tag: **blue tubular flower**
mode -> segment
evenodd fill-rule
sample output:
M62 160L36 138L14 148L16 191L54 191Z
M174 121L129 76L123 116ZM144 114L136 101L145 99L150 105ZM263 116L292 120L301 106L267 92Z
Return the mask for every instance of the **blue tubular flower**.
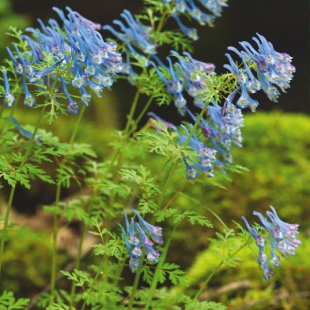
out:
M12 120L12 121L16 126L21 135L29 139L31 139L33 135L33 132L27 130L23 128L15 118L11 116L9 116L4 119ZM40 139L41 136L38 134L35 135L34 141L38 144L42 144L39 139Z
M141 260L142 252L140 248L138 246L134 247L134 250L132 250L129 243L127 238L126 233L123 227L121 225L121 228L125 245L130 256L129 265L129 267L132 273L136 273L141 263Z
M125 43L126 43L130 50L131 45L136 47L145 53L151 55L156 53L156 49L157 45L152 42L151 34L152 28L144 25L139 21L135 20L131 13L127 10L125 10L121 13L121 17L123 17L127 23L128 27L125 26L122 22L118 20L114 20L113 23L119 26L122 32L118 32L114 30L111 26L107 25L102 27L102 29L108 30L116 36Z
M146 252L148 262L149 261L158 263L158 258L160 255L159 251L158 251L153 247L154 243L149 239L144 231L137 222L136 225L136 227L138 231L139 238Z
M193 167L194 166L189 165L187 161L183 158L184 164L185 162L186 170L186 175L187 179L195 179L197 178L199 173L198 170Z
M254 112L255 112L258 105L258 102L250 97L250 96L247 89L246 90L245 84L242 84L241 87L241 95L236 104L237 104L237 106L243 109L243 108L250 107L251 111Z
M63 78L64 77L60 77L62 83L62 87L65 95L68 101L68 105L67 108L70 113L74 114L78 114L79 112L79 108L77 104L71 97L67 89L66 84Z
M199 38L197 33L197 29L193 28L189 28L187 27L183 24L177 14L171 14L171 18L172 16L176 21L182 32L191 39L195 41Z
M116 75L122 68L122 62L121 55L116 50L116 45L111 42L105 42L102 37L96 30L100 29L101 25L94 23L67 7L69 12L67 16L59 9L53 8L58 14L64 26L62 30L58 23L51 18L48 22L48 26L45 26L41 20L38 21L42 29L27 28L26 30L32 34L30 36L24 35L20 37L26 41L28 46L26 50L22 51L15 44L13 53L8 47L7 49L9 56L13 63L15 73L20 74L26 97L25 104L32 107L35 103L34 99L29 92L27 85L31 84L39 86L44 90L48 81L56 89L62 85L66 96L69 102L68 111L71 113L78 114L79 110L77 105L70 96L66 86L63 86L63 76L68 84L72 84L73 87L80 89L82 103L89 107L91 96L88 91L92 89L97 96L102 97L101 89L106 88L110 89Z
M147 115L152 119L154 119L165 125L167 128L176 130L176 128L173 124L173 123L168 122L164 120L154 113L152 112L148 112ZM160 131L157 126L154 126L157 131Z
M219 160L216 161L217 166L221 167L228 163L232 163L233 159L229 152L233 146L242 147L242 137L241 128L243 125L244 118L240 109L236 108L232 103L234 97L238 91L237 89L231 93L226 100L222 109L219 105L210 104L207 110L209 118L207 119L201 119L199 126L201 129L204 136L209 139L214 149L223 157L223 163ZM187 112L194 121L197 122L197 117L192 114L187 108Z
M242 90L242 94L239 103L240 108L249 106L254 111L258 103L249 97L248 91L252 93L262 89L270 100L276 102L280 94L279 88L283 93L289 86L296 68L290 64L292 57L284 53L279 53L275 51L271 43L266 40L263 36L257 34L258 38L253 37L253 40L258 44L258 51L249 42L240 42L240 44L245 51L240 52L233 47L228 47L228 49L234 51L241 58L245 68L245 70L238 69L230 55L226 54L231 64L223 66L228 69L234 74L236 74L238 82ZM257 77L256 79L251 71L256 71ZM255 63L255 66L248 66Z
M190 178L194 177L196 173L191 168L204 173L209 177L214 177L213 170L213 165L216 160L215 156L216 154L216 150L209 148L201 141L200 141L197 136L195 132L188 144L188 145L195 154L196 152L196 157L195 162L187 158L184 158L185 163L186 167L186 176ZM178 130L177 133L179 134L178 141L181 147L183 146L187 139L190 133L187 128L183 125L180 126L183 128L185 134L183 136ZM191 124L190 126L191 130L193 127Z
M207 24L211 27L215 26L214 25L213 23L215 18L213 15L204 13L195 5L193 0L189 0L190 8L188 11L190 15L193 19L197 20L199 24L203 26Z
M81 100L82 104L83 104L88 107L90 106L91 94L86 91L84 87L82 87L80 88L81 94Z
M127 231L129 235L130 239L129 243L133 246L139 246L140 244L140 242L135 233L135 223L132 217L132 225L130 226L125 209L124 211L124 215Z
M33 107L35 105L36 101L35 99L30 93L27 86L26 81L23 75L21 77L24 90L25 94L24 105L31 107Z
M267 237L269 242L270 250L271 257L270 264L276 267L280 266L280 259L276 252L277 251L281 253L283 257L288 257L288 255L296 255L296 248L301 244L300 240L296 239L297 230L299 225L297 224L289 224L282 221L278 216L275 209L270 205L272 212L268 211L266 213L272 222L269 222L261 213L254 211L253 214L258 216L264 228L271 234ZM263 257L262 251L266 243L265 239L263 244L259 244L257 243L258 237L257 232L255 228L250 226L244 217L242 218L245 222L248 229L256 241L256 243L259 248L259 255L258 262L263 261L264 259L264 263L259 264L263 267L263 275L266 280L268 280L272 274L272 270L268 267L267 262L268 258Z
M9 107L13 107L12 106L15 101L15 97L10 93L10 88L6 70L3 71L4 88L5 92L5 96L3 101L5 105L5 106Z
M255 240L256 244L259 248L259 249L263 249L265 247L266 243L265 239L260 236L257 231L255 227L251 227L244 216L243 215L242 219L245 223L248 230Z
M17 61L16 59L9 48L7 47L6 46L7 53L8 51L9 56L13 63L14 67L14 72L17 74L21 74L23 73L23 69L22 65L18 62Z
M144 232L150 234L151 237L153 241L160 245L164 244L163 243L162 234L162 227L156 226L154 226L145 221L137 211L133 209L132 211L136 214L139 220L140 226Z
M158 251L153 247L154 245L153 241L161 245L163 244L162 233L162 228L160 227L154 226L145 221L136 210L132 210L137 216L139 220L140 224L131 219L131 225L130 225L125 211L124 209L125 225L126 223L127 232L129 235L129 241L127 238L126 233L123 227L121 227L125 244L130 256L129 265L130 269L134 274L136 272L141 263L142 255L141 244L145 250L147 260L153 262L158 262L158 258L160 255L159 251ZM147 234L151 235L152 241L151 239L148 238ZM136 232L137 230L138 238ZM132 250L131 245L133 248Z
M199 4L200 4L209 11L206 13L204 12L196 5L194 0L176 0L171 4L169 4L173 1L161 0L166 4L174 6L171 10L180 14L188 14L194 19L201 25L207 24L211 27L213 27L215 18L221 16L222 11L223 7L227 6L227 0L198 0Z

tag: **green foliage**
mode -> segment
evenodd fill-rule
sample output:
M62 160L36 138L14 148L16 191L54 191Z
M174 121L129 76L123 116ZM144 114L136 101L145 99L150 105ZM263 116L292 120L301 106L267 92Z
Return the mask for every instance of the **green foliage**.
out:
M112 120L114 105L106 110L87 111L84 106L79 116L68 115L65 104L57 101L67 99L63 92L59 92L59 76L69 85L75 77L74 66L77 60L70 57L46 77L47 81L30 90L37 100L36 109L16 108L17 103L11 108L0 106L0 176L4 181L0 186L11 189L1 222L0 249L0 270L5 276L1 283L5 289L22 291L24 282L31 287L30 297L38 289L41 293L37 306L44 309L138 309L175 310L179 309L222 310L251 299L270 298L278 284L295 292L303 274L309 274L309 247L304 249L288 263L286 259L268 287L260 285L261 270L257 269L255 247L251 236L238 222L241 216L267 207L270 203L281 207L281 216L291 222L310 214L304 208L310 194L308 186L310 172L309 141L310 123L307 117L277 113L247 116L244 132L244 149L233 151L236 163L215 169L216 178L211 179L204 173L194 180L186 178L184 160L196 165L204 155L202 150L197 151L190 141L192 137L204 137L197 121L194 125L185 122L174 130L159 121L152 120L140 129L140 122L154 101L158 106L169 105L176 100L170 84L172 77L171 68L182 79L182 70L176 65L156 68L147 65L152 58L151 54L141 55L128 50L122 41L118 51L125 52L135 73L127 79L137 88L124 130L102 130L103 114ZM145 7L137 17L142 23L151 43L160 48L165 45L181 52L193 50L193 43L182 31L165 29L171 13L176 13L175 2L165 3L160 0L144 0ZM45 187L50 186L52 194L43 210L48 218L48 234L14 223L11 211L18 197L12 194L20 188L34 190L37 184L43 184L44 192L38 194L45 196ZM205 106L198 118L205 117L209 102L220 104L239 85L235 74L218 74L202 73L197 70L187 79L202 82L196 94ZM123 212L136 209L149 224L139 224L153 238L161 229L152 226L159 221L163 227L164 244L153 250L153 243L137 230L138 224L132 224L127 241L119 227L124 221ZM240 278L247 279L250 273L254 284L246 293L225 294L208 301L202 300L204 289L227 284ZM17 101L24 97L20 74L16 74L12 61L6 61L0 71L8 70L11 90ZM0 309L22 309L30 302L26 299L15 299L13 293L4 291L0 298ZM28 44L20 37L22 32L12 26L9 35L13 38L26 63L32 60ZM68 256L58 250L59 233L62 228L68 229L73 236L68 243L74 250L69 263ZM52 52L42 51L41 60L33 64L33 69L38 72L58 63ZM28 137L7 118L18 115L29 132ZM137 269L134 279L128 275L128 262ZM0 14L10 8L8 3L0 0ZM0 96L5 97L4 78L0 77ZM70 90L73 100L81 99L75 90ZM63 51L67 57L73 52L67 47ZM13 49L14 56L22 62L22 57ZM53 83L49 83L50 74L56 75ZM180 144L179 134L188 137ZM307 246L309 240L303 235L302 242ZM124 34L130 37L138 27ZM232 220L240 233L230 227ZM190 58L179 56L183 61L190 62ZM141 110L137 108L148 97ZM81 41L73 48L80 49ZM120 79L128 78L120 72ZM257 65L248 63L252 69ZM79 23L84 21L75 16ZM187 12L185 17L192 18Z
M0 297L0 309L6 310L23 309L29 303L30 299L22 298L16 300L12 292L4 291Z
M220 303L210 301L206 301L200 302L196 300L193 300L189 297L185 295L182 295L179 300L181 302L185 304L185 309L188 310L194 309L201 310L225 310L228 308L227 307Z

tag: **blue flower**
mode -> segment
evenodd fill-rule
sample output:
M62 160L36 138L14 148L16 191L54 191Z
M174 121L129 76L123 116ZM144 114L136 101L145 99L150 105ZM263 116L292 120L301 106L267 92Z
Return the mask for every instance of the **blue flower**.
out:
M153 241L160 245L164 244L163 243L162 234L162 227L156 226L154 226L145 221L137 211L133 209L132 211L137 215L141 227L144 232L150 234L151 237Z
M205 25L207 24L211 27L213 27L215 18L221 16L222 11L223 7L227 6L227 0L197 0L198 7L194 0L177 0L173 1L167 0L161 0L166 4L172 6L172 12L176 12L179 15L183 14L189 16L195 20L201 25ZM182 28L185 27L183 24L179 24L180 28L184 31ZM208 14L203 11L203 8L207 9ZM177 15L173 13L171 16L174 17Z
M225 65L223 66L236 75L238 84L241 86L241 96L237 102L237 105L242 108L250 107L254 113L258 104L258 103L250 97L249 92L254 93L261 89L265 92L268 98L272 101L276 102L280 94L280 90L284 93L289 86L296 68L291 63L292 57L284 53L279 53L275 51L271 43L266 40L263 36L257 34L258 38L254 37L252 39L259 45L257 50L249 43L244 41L240 43L244 51L240 51L233 47L228 47L229 50L234 51L241 59L245 69L237 66L232 58L229 54L225 54L229 61L229 65ZM253 71L256 71L256 78L253 74Z
M210 148L203 142L197 137L196 133L194 133L189 142L188 145L195 155L195 158L183 158L186 166L186 174L187 178L193 178L197 175L196 170L205 173L209 177L214 177L213 170L214 163L217 161L215 156L217 152L215 149ZM178 129L177 132L179 136L178 141L181 147L182 147L187 140L190 133L188 129L184 125L180 125L184 133L181 133ZM194 126L190 124L190 130Z
M296 255L296 248L301 244L300 240L296 238L296 234L298 234L298 224L289 224L284 222L279 218L275 209L270 205L272 212L268 211L266 213L271 221L270 223L261 213L254 211L253 214L259 217L264 229L269 232L267 239L269 243L271 257L270 264L276 267L280 267L280 259L276 252L277 251L281 253L283 257L287 257L290 255ZM242 217L245 223L248 230L254 238L259 249L259 253L257 261L263 270L263 276L268 281L273 272L269 267L267 263L268 259L267 255L264 253L264 249L267 244L266 239L259 235L255 227L249 225L246 219Z
M45 26L41 20L38 20L42 29L26 28L30 35L22 35L21 38L26 41L28 46L26 50L20 51L18 47L14 44L14 54L8 47L7 50L10 58L13 63L15 73L21 76L22 83L25 93L25 105L32 107L35 105L35 99L31 92L31 88L27 89L29 84L35 85L43 89L49 89L52 85L58 90L61 85L68 102L68 112L75 114L79 113L79 109L78 104L70 97L68 88L69 84L80 90L80 98L82 103L89 107L92 94L102 97L102 90L106 88L110 89L116 76L122 69L122 58L120 53L116 51L117 45L112 42L105 42L100 34L97 30L101 29L101 25L93 22L67 7L68 13L67 17L62 10L54 7L53 9L57 12L64 26L63 29L53 18L48 21L49 26ZM8 96L5 100L10 107L12 100ZM8 80L4 78L5 84ZM5 89L9 90L8 85Z
M172 94L174 99L174 103L180 115L184 116L186 113L186 108L187 102L183 93L185 90L190 96L194 98L194 104L202 108L206 103L201 101L201 105L198 103L201 98L200 92L207 87L206 83L197 72L200 72L206 74L213 74L215 66L210 63L206 63L196 60L188 53L184 53L187 57L189 61L185 61L176 51L171 51L171 54L175 57L166 57L170 66L165 66L157 57L153 57L154 61L150 61L149 65L153 66L161 80L163 81L167 89L167 93ZM176 58L179 62L173 64L171 59Z
M228 163L230 163L234 160L229 152L231 149L233 144L238 147L242 147L242 138L241 127L243 127L244 118L240 109L236 108L232 103L234 97L238 90L237 88L233 93L228 96L223 107L217 105L209 104L207 109L208 115L208 119L201 119L199 126L201 129L204 136L208 138L214 148L223 158L223 162L217 160L216 164L221 167ZM193 115L189 109L186 110L190 116L196 123L197 117Z
M186 36L195 41L199 39L197 32L197 29L193 28L189 28L184 25L181 21L178 15L174 14L171 14L171 18L172 16L176 21L181 30Z
M139 266L140 266L143 252L141 251L142 245L145 251L147 260L151 262L158 262L158 258L160 255L159 251L154 248L154 242L160 245L164 244L163 243L162 234L162 227L154 226L145 221L137 211L133 209L132 211L138 216L139 222L135 222L133 218L131 218L131 226L129 223L126 213L124 209L124 215L127 232L129 236L129 241L127 235L123 227L121 227L126 248L130 256L129 264L130 270L134 273L136 273ZM150 238L146 236L150 234Z
M4 88L5 92L4 96L5 96L3 101L5 105L5 106L12 107L13 103L15 102L15 98L10 92L10 88L6 70L3 71Z
M13 116L9 116L4 119L10 120L15 124L17 128L20 133L20 134L29 139L31 139L33 135L33 132L27 130L22 127L16 119L17 118L11 117ZM37 134L35 135L34 141L38 144L42 144L40 140L41 135Z
M124 18L128 26L126 27L122 21L118 20L114 20L113 23L119 26L122 32L117 32L115 29L108 25L101 27L105 30L109 30L112 33L122 41L128 46L128 48L132 50L132 45L138 48L144 53L152 55L152 54L156 54L157 45L153 43L151 36L152 28L148 26L143 25L141 22L136 20L128 10L124 10L120 15Z

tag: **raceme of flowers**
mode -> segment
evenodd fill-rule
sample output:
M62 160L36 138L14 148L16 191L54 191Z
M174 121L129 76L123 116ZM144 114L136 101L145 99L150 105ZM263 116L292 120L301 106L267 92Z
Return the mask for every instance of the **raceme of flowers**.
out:
M265 251L267 247L267 242L269 241L270 254L271 258L270 260L270 264L276 267L280 267L280 259L276 252L280 252L282 256L286 258L290 255L296 255L296 248L301 244L300 240L296 238L296 234L298 234L298 224L291 224L283 222L278 216L276 211L274 207L270 206L272 212L268 211L266 213L270 220L270 223L261 213L254 211L253 214L258 216L263 226L263 228L269 232L269 236L267 236L267 240L260 235L254 225L250 226L245 217L242 217L246 225L248 230L255 240L256 244L259 249L259 254L257 260L263 271L263 277L268 281L273 273L272 269L269 267L268 262L269 259Z
M24 104L31 107L35 106L36 100L27 86L34 85L39 88L49 89L54 86L55 91L53 99L60 97L61 93L67 100L68 106L68 111L75 114L79 113L79 107L75 100L71 97L67 88L70 84L79 90L81 103L87 106L90 105L91 98L93 93L99 97L103 96L102 91L105 87L109 89L112 85L116 74L122 70L122 58L120 53L116 51L116 44L112 42L105 42L100 34L97 30L101 28L100 24L93 23L76 12L67 7L69 12L67 18L62 10L54 8L62 20L64 27L62 31L60 26L56 20L50 19L46 27L40 19L41 30L37 28L29 28L25 29L32 35L22 35L21 38L27 41L29 49L23 52L15 44L12 51L7 47L10 58L13 63L15 75L20 77L25 95ZM3 70L3 75L5 90L4 104L11 107L15 100L14 96L10 92L9 80L7 76L7 72ZM42 71L42 65L46 67ZM36 69L41 66L40 70Z
M154 226L145 221L141 216L136 210L132 209L139 221L139 223L132 218L131 219L131 224L129 223L125 209L124 212L125 221L127 233L124 228L121 226L122 231L125 244L128 251L130 257L129 262L129 266L132 273L136 273L138 269L141 264L143 253L142 247L144 248L146 255L148 261L157 263L160 255L159 251L154 248L154 242L159 245L163 245L162 232L162 227ZM128 232L129 239L126 237Z
M179 15L184 15L196 21L203 26L207 24L213 28L215 18L221 16L223 8L227 6L227 0L200 0L195 2L194 0L163 0L163 3L167 4L171 7L173 12L171 15L176 21L181 30L190 38L197 41L198 37L197 32L195 28L189 28L184 25L180 20ZM201 7L207 10L206 12L199 7Z
M108 25L103 26L102 29L110 31L114 35L123 42L124 42L130 51L134 54L138 54L134 48L135 47L141 51L147 54L156 54L156 49L157 45L153 43L151 36L152 31L152 27L143 25L140 21L136 20L128 10L124 10L120 15L123 17L126 22L127 26L120 20L115 20L112 22L116 25L118 25L121 31L115 30L112 26Z
M239 51L233 47L228 47L229 50L233 51L241 58L244 68L239 68L234 62L230 54L226 54L230 64L224 66L237 76L237 81L241 88L241 95L236 104L241 108L250 107L253 112L255 111L258 104L258 102L250 97L249 93L254 93L262 89L267 95L270 100L276 102L280 94L279 88L283 92L290 87L290 82L292 79L295 68L291 63L292 57L285 53L280 53L275 51L272 44L265 39L262 35L257 34L259 39L253 37L253 40L258 44L258 51L249 43L244 41L239 43L245 51ZM252 74L253 69L257 74L257 78Z
M167 93L172 94L174 98L174 103L179 113L183 116L186 114L186 108L187 102L183 94L184 89L194 100L194 104L199 108L203 108L205 102L203 102L200 92L208 87L207 86L206 82L199 73L213 74L215 68L214 64L202 62L195 59L187 52L182 53L186 56L186 60L175 51L171 51L171 55L178 61L174 64L173 64L170 56L166 57L170 67L164 65L156 56L153 61L149 61L149 64L154 67L158 75L165 85L166 85Z

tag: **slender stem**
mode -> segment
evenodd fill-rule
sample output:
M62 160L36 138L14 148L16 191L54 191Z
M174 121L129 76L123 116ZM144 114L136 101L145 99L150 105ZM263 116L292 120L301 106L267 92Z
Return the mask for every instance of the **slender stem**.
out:
M11 189L5 216L3 229L2 232L2 236L0 244L0 273L1 275L2 262L4 247L6 236L8 226L9 222L9 218L12 206L13 199L15 191L16 185L15 185L11 187ZM38 130L40 124L43 118L45 110L44 106L41 110L41 112L34 130L34 132L27 147L26 151L21 161L18 169L22 168L25 163L26 162L29 155L33 146L36 134Z
M52 260L51 281L51 303L52 303L54 299L55 287L55 282L57 270L56 271L57 263L57 238L58 234L59 218L58 214L54 213L53 224L53 237ZM83 106L77 120L69 141L70 146L72 146L75 138L82 118L85 111L85 107L83 104ZM55 207L59 207L60 198L61 192L61 185L62 184L58 183L56 188L55 203ZM59 166L60 168L64 166L66 162L67 158L67 153L63 158Z
M133 118L137 105L140 95L140 91L141 90L137 89L135 96L133 100L133 102L131 106L130 113L129 113L125 129L125 138L128 138L129 136L129 129L132 122Z
M172 176L177 168L178 164L178 160L172 167L168 173L163 185L162 188L163 189L159 198L158 204L159 210L161 207L165 196L166 190L166 188L168 188L167 184L168 184Z
M129 304L128 306L128 310L129 310L133 309L133 305L135 296L136 295L139 282L141 274L142 266L143 265L140 265L135 276L135 277L132 289L130 296Z
M190 132L190 133L185 142L183 145L183 148L186 148L190 141L196 131L197 127L199 126L200 122L206 111L209 104L209 102L207 102L204 106L199 115L193 127Z
M35 143L35 138L41 122L44 116L45 111L46 107L44 107L46 106L42 107L37 123L34 129L34 131L30 140L28 146L24 155L21 162L19 167L22 167L25 163L27 161L27 157L28 157L30 153L34 143Z
M148 310L151 302L155 293L159 279L160 273L159 271L161 270L164 264L172 238L173 235L178 225L175 225L175 226L170 234L170 235L166 242L165 241L165 246L161 254L159 262L156 268L156 269L152 283L150 289L148 296L148 298L144 310Z
M132 129L129 131L129 135L135 130L142 117L143 117L146 112L151 104L153 100L153 97L150 97L148 101L145 105L138 117L136 119L133 126L132 125Z
M57 213L54 213L53 222L53 237L52 260L51 279L51 303L53 302L54 298L55 284L56 276L57 270L56 272L57 263L56 265L57 257L57 237L58 233L59 217ZM61 189L61 187L58 183L56 190L55 202L55 206L59 205Z
M9 217L12 205L12 203L16 186L12 186L11 189L9 198L6 212L4 222L1 239L0 248L0 280L1 278L1 272L3 257L4 246L6 237L7 230L9 222Z
M88 294L90 295L94 288L96 281L97 281L100 274L100 273L101 272L97 271L95 276L89 289L87 290L89 291ZM84 310L86 306L86 300L84 300L81 310Z
M75 139L80 123L85 111L86 106L84 105L82 105L82 108L78 116L78 118L76 122L75 126L70 139L69 144L72 145Z
M204 282L198 291L195 295L193 299L198 299L198 298L214 275L220 268L224 263L224 262L223 258L220 262L205 281ZM237 250L229 256L227 260L228 260L235 256L240 250L244 248L247 244L244 244Z
M169 206L176 198L189 184L188 180L174 195L165 206L162 210L162 211L166 210Z
M76 259L75 265L75 269L78 270L80 267L81 258L82 252L82 248L85 237L87 230L87 226L88 225L84 224L82 232L79 243L78 252ZM71 310L74 305L74 297L76 289L76 286L74 281L72 281L71 289L70 294L70 301L69 310Z

